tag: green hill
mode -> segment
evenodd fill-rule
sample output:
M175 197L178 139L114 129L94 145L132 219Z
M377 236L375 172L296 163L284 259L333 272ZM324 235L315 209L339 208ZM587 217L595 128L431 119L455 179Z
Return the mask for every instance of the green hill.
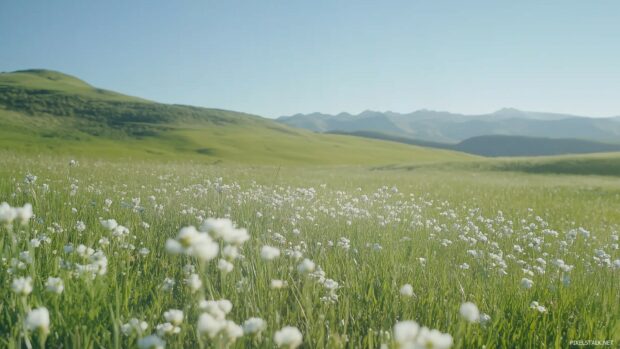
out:
M323 135L290 127L258 116L223 110L163 104L100 89L69 75L47 70L27 70L0 74L0 148L42 154L48 152L83 155L141 158L152 157L177 159L184 158L211 161L282 164L356 164L425 163L469 160L474 157L459 153L341 135Z

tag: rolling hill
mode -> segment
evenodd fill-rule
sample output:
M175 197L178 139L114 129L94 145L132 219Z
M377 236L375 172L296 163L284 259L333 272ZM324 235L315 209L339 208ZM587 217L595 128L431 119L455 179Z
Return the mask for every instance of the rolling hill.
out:
M540 156L599 153L606 152L620 152L620 144L605 143L578 139L559 139L536 137L493 135L473 137L454 144L418 140L406 137L393 136L377 132L366 131L348 132L328 132L334 134L352 135L362 137L385 140L419 146L451 150L488 157Z
M0 74L0 148L39 154L54 153L108 157L187 159L200 161L265 164L382 164L404 162L426 163L448 161L465 161L474 158L465 154L342 135L325 135L290 127L258 116L237 112L180 105L162 104L94 87L75 77L50 70L26 70Z
M473 137L495 135L574 139L579 139L602 142L620 143L620 118L593 118L563 114L546 113L522 111L512 108L506 108L490 114L476 115L469 115L423 110L407 114L388 112L365 111L357 115L345 113L334 115L315 113L280 117L277 121L287 125L303 128L317 132L326 132L339 131L347 133L365 131L376 132L393 136L410 138L418 140L454 144Z

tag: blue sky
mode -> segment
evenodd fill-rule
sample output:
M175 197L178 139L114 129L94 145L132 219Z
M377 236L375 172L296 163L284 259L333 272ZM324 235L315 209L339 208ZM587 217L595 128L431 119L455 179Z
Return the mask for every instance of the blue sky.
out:
M331 113L371 110L407 112L423 108L468 113L486 113L504 107L595 116L620 116L620 1L470 0L441 1L285 0L228 0L214 1L126 0L86 1L82 0L28 1L0 1L0 71L9 71L30 68L48 68L75 75L97 86L158 101L238 110L269 117L317 111Z

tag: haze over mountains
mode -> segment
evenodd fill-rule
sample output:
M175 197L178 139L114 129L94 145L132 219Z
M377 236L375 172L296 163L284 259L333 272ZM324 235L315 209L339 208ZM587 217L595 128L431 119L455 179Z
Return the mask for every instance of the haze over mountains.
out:
M549 155L616 151L620 150L620 117L594 118L564 114L522 111L514 108L505 108L490 114L468 115L427 110L421 110L406 114L387 112L365 111L356 115L345 113L334 115L316 113L279 117L278 121L286 125L303 128L317 132L349 134L365 137L383 139L411 144L457 150L487 156L516 156Z
M523 111L511 108L506 108L490 114L468 115L426 110L421 110L406 114L387 112L365 111L356 115L345 113L334 115L316 113L279 117L278 121L287 125L304 128L318 132L341 131L345 132L370 131L434 142L456 143L472 137L487 135L514 135L536 137L589 139L590 140L616 142L620 141L620 117L602 118L594 118L562 114Z

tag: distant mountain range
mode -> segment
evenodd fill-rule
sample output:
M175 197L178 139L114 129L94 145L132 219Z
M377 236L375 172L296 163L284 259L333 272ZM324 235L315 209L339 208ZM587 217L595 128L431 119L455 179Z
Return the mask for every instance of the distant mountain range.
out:
M425 110L421 110L406 114L387 112L365 111L356 115L345 113L333 115L319 113L284 116L277 119L281 123L318 132L331 132L336 131L349 133L363 131L377 132L385 135L403 137L417 140L455 144L473 137L494 135L576 139L613 143L620 143L620 117L595 118L563 114L522 111L514 108L506 108L490 114L471 115Z

